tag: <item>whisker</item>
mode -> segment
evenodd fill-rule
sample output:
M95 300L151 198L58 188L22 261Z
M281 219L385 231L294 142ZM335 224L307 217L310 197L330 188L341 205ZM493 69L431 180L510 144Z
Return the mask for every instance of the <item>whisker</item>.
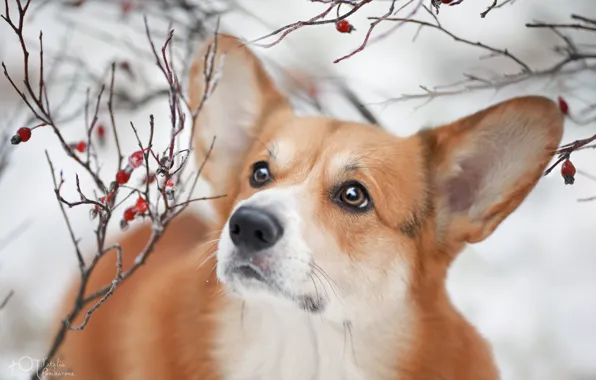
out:
M217 245L218 239L217 241L213 241L215 242L197 259L203 261L198 265L197 270L203 266L203 265L217 254L218 250L216 249L215 251L211 252Z
M243 300L241 305L240 316L241 327L242 331L246 331L244 329L244 316L246 304L247 303Z
M218 238L216 239L211 240L201 243L201 244L196 246L197 249L202 247L206 245L214 242L218 242L220 239Z
M326 295L328 299L330 298L327 290L324 284L321 279L314 270L313 270L309 276L313 282L314 285L313 275L315 277L316 277L319 282L322 286L326 293ZM320 297L318 293L316 285L315 286L315 290L317 293L317 297Z
M197 270L199 269L210 260L216 256L218 252L216 249L213 253L208 256L201 262L197 268Z
M313 285L315 289L315 293L318 300L322 299L321 298L319 294L317 286L315 281L314 280L313 276L314 272L313 271L310 275L309 273L309 278L313 284ZM325 288L324 285L323 288ZM320 282L320 279L319 280Z
M211 277L214 273L215 272L217 267L217 263L214 263L214 264L212 268L209 273L208 277ZM225 292L225 288L223 287L219 287L219 292ZM216 275L215 279L216 278L217 283L219 283L219 280ZM224 294L222 293L221 293L219 294Z
M353 339L352 326L351 322L347 321L343 321L344 341L344 350L343 354L345 357L346 351L347 341L347 337L349 334L349 337L354 363L357 364L357 361L355 351L354 343Z
M341 302L341 298L339 296L338 292L343 293L341 288L320 266L313 262L294 257L288 257L288 259L294 260L303 263L307 263L312 270L313 275L317 273L321 274L329 286L332 290L336 298ZM316 276L323 287L326 291L326 288L321 278L317 274ZM327 291L327 296L329 299L329 295Z
M329 284L336 298L341 299L337 293L336 290L337 290L341 293L343 293L341 289L333 279L318 265L314 263L310 263L311 267L314 271L318 271L325 279Z
M206 234L205 233L205 237L208 237L215 234L219 234L224 230L222 229L218 229L220 230L215 230L210 232Z

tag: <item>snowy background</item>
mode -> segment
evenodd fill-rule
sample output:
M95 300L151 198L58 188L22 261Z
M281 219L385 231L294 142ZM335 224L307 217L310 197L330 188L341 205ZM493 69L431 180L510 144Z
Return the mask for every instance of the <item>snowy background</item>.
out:
M448 286L455 303L493 345L504 380L596 380L596 202L580 203L576 199L596 195L596 182L578 174L575 186L564 186L558 171L543 179L522 206L486 241L466 248L451 269ZM513 72L515 67L504 59L478 60L485 52L456 42L432 30L423 30L415 43L411 42L417 28L407 25L388 38L336 66L331 62L358 46L369 24L365 16L383 14L389 2L379 0L370 5L370 9L350 19L358 31L347 36L337 33L332 25L301 29L272 49L256 49L257 53L289 69L306 73L320 83L341 77L377 115L383 125L397 135L409 135L424 126L439 125L509 97L526 94L541 94L554 98L564 94L573 110L596 102L596 75L589 71L571 76L544 78L509 87L437 99L420 108L420 102L382 103L404 93L419 93L419 85L433 86L458 81L464 72L491 73ZM44 152L47 148L57 168L61 168L72 186L76 166L64 155L50 130L39 129L30 141L15 148L8 168L0 180L0 300L12 289L15 295L0 313L0 379L22 379L27 375L8 369L12 362L24 356L43 358L49 323L70 278L77 272L74 252L52 190L51 179ZM552 32L524 28L530 21L566 22L572 12L596 19L596 0L516 0L513 5L494 10L483 20L478 16L493 0L468 0L455 7L442 7L439 17L445 28L464 37L498 47L506 47L536 68L547 67L557 59L550 47L561 42ZM33 44L42 28L48 57L68 45L68 51L100 71L112 59L135 59L136 55L130 48L94 37L92 30L109 30L140 49L148 51L140 17L122 18L118 7L93 2L71 12L58 12L50 4L29 20L27 35ZM318 14L322 8L305 0L246 0L239 3L268 22L268 27L242 14L223 17L221 29L251 40L277 27ZM159 139L167 137L167 101L161 98L137 113L118 113L119 125L124 126L131 120L146 127L149 112L156 115ZM12 31L0 22L0 57L17 78L20 72L21 54ZM2 115L11 114L18 102L2 76L0 80L0 132L6 127L10 133L22 125L3 125ZM91 247L93 235L87 209L73 209L70 214L83 245ZM596 122L582 127L567 121L564 143L596 134ZM596 150L574 154L575 166L596 175ZM81 119L64 126L63 133L74 141L84 137ZM357 114L332 101L332 115L358 120ZM136 147L132 132L123 127L121 138L126 153ZM150 66L137 68L149 83L160 82L162 78ZM80 32L65 40L64 19L72 21ZM573 33L577 40L594 43L594 33ZM133 90L138 83L122 82ZM113 156L113 147L107 147L106 156ZM89 187L89 178L83 178L83 187ZM205 196L205 186L196 191ZM104 173L110 173L109 162Z

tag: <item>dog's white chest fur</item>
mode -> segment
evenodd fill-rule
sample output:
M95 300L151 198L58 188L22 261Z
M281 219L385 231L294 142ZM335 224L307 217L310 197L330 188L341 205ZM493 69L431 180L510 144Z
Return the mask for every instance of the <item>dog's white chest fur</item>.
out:
M263 303L256 307L243 306L240 302L230 306L222 320L217 354L225 380L360 380L378 378L370 369L373 361L368 353L358 349L353 340L353 334L346 328L329 323L316 316Z

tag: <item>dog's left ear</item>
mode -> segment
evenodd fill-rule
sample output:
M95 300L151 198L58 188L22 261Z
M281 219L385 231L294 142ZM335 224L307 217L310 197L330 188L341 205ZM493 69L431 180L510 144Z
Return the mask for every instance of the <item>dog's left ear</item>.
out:
M195 127L195 139L198 164L202 163L215 136L214 148L203 170L203 175L211 184L215 194L226 194L233 199L230 190L239 179L247 154L262 131L269 125L283 125L285 121L293 118L293 112L289 102L278 90L274 82L267 74L259 59L237 38L227 35L218 35L206 42L198 52L191 68L189 82L189 95L191 108L200 109Z
M500 103L482 111L439 128L422 131L419 135L427 151L427 162L437 220L439 236L445 239L472 243L482 241L494 231L504 218L516 209L534 187L556 151L562 136L564 118L554 102L546 98L533 96L516 98Z

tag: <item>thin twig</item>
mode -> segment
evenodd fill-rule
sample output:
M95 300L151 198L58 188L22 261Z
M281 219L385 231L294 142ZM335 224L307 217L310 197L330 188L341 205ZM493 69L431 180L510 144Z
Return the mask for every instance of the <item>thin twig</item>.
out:
M0 304L0 311L5 308L8 303L14 294L14 291L12 290L10 290L8 294L3 300Z

